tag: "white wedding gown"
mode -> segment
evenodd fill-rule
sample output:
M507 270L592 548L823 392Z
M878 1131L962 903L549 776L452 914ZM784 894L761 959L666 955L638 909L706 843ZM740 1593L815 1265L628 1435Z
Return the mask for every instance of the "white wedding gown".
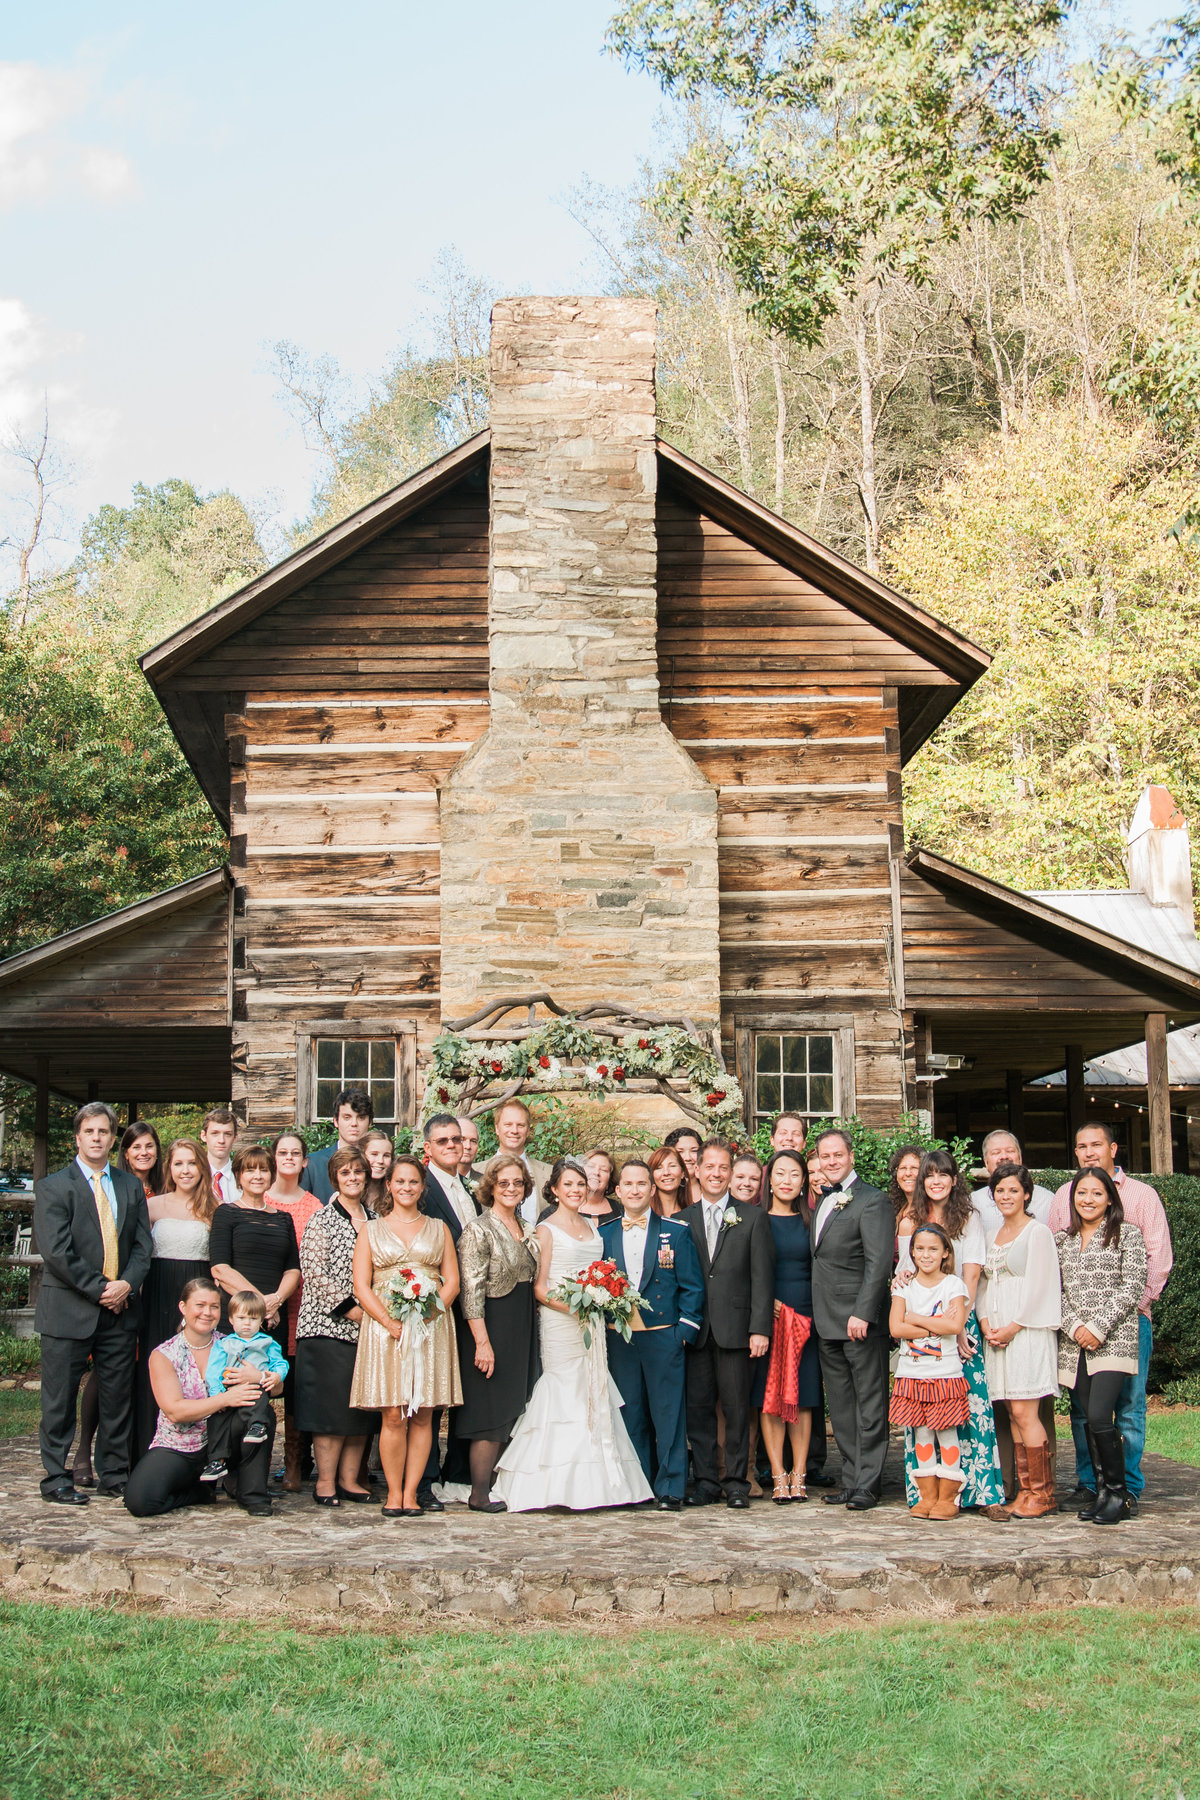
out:
M608 1371L604 1329L593 1329L591 1349L584 1346L582 1325L573 1317L544 1306L540 1310L540 1340L543 1371L497 1469L492 1490L514 1513L556 1506L579 1510L628 1505L654 1497L621 1417L622 1398ZM552 1240L549 1286L576 1274L604 1253L600 1235L593 1229L586 1240L574 1239L547 1221Z

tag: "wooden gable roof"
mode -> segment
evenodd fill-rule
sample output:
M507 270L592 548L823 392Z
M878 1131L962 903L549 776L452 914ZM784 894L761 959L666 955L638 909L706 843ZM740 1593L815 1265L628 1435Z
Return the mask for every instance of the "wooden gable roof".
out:
M901 882L904 998L907 1006L935 1021L935 1047L974 1057L973 1080L1019 1066L1027 1079L1062 1067L1065 1043L1079 1044L1087 1056L1101 1055L1143 1035L1146 1012L1163 1010L1179 1025L1200 1018L1200 975L927 850L911 852Z
M230 1023L230 881L225 869L215 869L0 962L0 1068L26 1082L35 1082L41 1062L46 1064L51 1087L72 1099L85 1099L89 1081L98 1081L122 1099L131 1093L145 1100L223 1097L229 1093Z
M491 436L486 430L352 515L143 655L140 661L214 810L228 829L228 754L224 723L249 688L299 694L332 686L365 692L425 687L429 692L487 692L487 473ZM763 685L883 683L900 692L901 754L910 755L988 665L989 656L967 639L660 440L660 659L664 694L703 692L705 659L733 640Z

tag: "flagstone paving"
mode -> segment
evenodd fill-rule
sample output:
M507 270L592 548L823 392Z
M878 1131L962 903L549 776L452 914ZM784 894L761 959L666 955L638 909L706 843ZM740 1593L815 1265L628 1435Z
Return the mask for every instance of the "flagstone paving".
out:
M717 1506L680 1515L638 1511L478 1516L459 1506L414 1520L384 1521L375 1506L318 1512L306 1494L278 1498L274 1518L254 1521L223 1496L216 1506L138 1522L118 1502L95 1499L78 1512L48 1506L39 1499L36 1441L16 1438L0 1446L0 1590L8 1596L127 1597L156 1601L169 1609L256 1616L289 1614L368 1619L454 1617L502 1620L616 1617L692 1619L788 1613L930 1612L1097 1602L1193 1602L1200 1598L1200 1470L1147 1456L1148 1493L1139 1519L1106 1529L1085 1525L1068 1512L1023 1525L967 1516L944 1526L910 1520L900 1497L900 1468L895 1446L886 1501L872 1512L852 1515L819 1502L779 1507L762 1500L743 1513Z

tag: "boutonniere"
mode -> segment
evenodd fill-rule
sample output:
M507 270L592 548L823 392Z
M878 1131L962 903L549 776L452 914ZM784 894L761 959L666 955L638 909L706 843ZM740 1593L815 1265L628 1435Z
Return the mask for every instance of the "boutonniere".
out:
M722 1225L731 1228L737 1225L740 1221L740 1216L736 1210L729 1206L722 1214Z
M840 1212L849 1204L853 1196L852 1191L844 1191L835 1202L834 1209L835 1212Z

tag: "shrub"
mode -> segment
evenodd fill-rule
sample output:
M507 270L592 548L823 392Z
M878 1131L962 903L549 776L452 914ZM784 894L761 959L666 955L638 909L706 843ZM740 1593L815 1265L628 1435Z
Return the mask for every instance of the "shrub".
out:
M1154 1346L1149 1382L1152 1391L1160 1391L1166 1384L1200 1373L1200 1177L1178 1175L1139 1175L1163 1200L1172 1237L1174 1266L1163 1293L1153 1308ZM1037 1180L1053 1190L1072 1178L1073 1170L1044 1170L1036 1172Z
M36 1336L21 1339L7 1331L0 1331L0 1378L10 1378L26 1374L37 1368L40 1363L40 1339Z

